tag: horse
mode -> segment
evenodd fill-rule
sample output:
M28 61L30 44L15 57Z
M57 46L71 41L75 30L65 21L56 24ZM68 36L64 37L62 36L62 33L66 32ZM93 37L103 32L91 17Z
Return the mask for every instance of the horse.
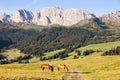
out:
M51 70L52 73L54 70L54 68L52 64L42 64L41 67L42 70L46 69Z
M64 64L59 64L58 67L58 71L60 71L60 69L64 69L65 71L65 68L68 72L69 71L68 67Z

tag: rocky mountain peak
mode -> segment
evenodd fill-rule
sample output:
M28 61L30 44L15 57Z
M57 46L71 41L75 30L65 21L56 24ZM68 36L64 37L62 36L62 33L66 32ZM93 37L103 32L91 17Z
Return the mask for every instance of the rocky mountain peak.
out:
M19 9L21 10L16 11L16 13L12 15L9 15L9 17L6 17L7 18L3 21L1 22L8 23L29 23L39 25L49 25L56 24L63 25L67 26L75 24L80 21L82 20L86 20L94 17L93 15L88 12L84 10L72 9L64 9L56 7L51 7L53 8L48 7L47 8L43 8L41 11L34 12L28 11L24 9ZM5 19L4 15L3 17L0 17L0 19L1 21L4 17Z

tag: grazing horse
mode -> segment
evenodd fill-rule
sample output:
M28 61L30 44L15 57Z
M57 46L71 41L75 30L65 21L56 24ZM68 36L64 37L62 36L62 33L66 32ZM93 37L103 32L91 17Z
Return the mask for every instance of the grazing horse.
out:
M68 72L69 71L68 67L64 64L59 64L58 67L58 72L60 69L64 69L65 71L65 68Z
M42 64L41 67L42 70L46 69L51 70L52 73L54 70L54 68L52 64Z

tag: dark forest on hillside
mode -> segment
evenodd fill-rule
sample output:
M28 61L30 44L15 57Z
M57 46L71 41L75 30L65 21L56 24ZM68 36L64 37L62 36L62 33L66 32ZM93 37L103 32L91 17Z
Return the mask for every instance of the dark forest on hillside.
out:
M85 41L87 41L95 35L91 32L87 30L78 28L69 28L59 27L59 28L43 29L42 32L40 32L33 30L14 29L0 29L0 39L2 42L1 46L0 47L1 51L3 51L3 50L8 48L12 48L14 47L19 49L23 52L27 54L39 55L43 55L42 53L51 51L59 49L66 48L72 46L78 46L82 45Z

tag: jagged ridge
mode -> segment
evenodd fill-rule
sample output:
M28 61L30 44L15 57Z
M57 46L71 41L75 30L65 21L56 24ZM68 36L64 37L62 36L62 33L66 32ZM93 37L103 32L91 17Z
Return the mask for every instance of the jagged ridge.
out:
M82 20L86 20L92 18L94 18L94 16L86 11L85 10L69 9L55 8L57 7L53 8L55 7L51 8L43 8L41 11L35 12L28 11L24 9L19 10L13 15L5 15L7 14L0 15L0 20L4 23L13 23L11 24L18 23L29 23L39 25L47 25L56 24L63 25L67 26L75 24Z

